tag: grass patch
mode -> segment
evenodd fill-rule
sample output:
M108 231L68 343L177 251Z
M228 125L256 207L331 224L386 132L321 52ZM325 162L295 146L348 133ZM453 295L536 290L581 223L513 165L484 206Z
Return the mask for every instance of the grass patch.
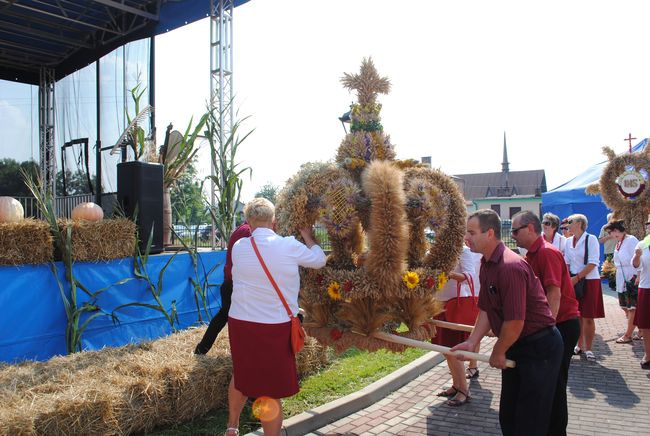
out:
M304 379L300 383L300 392L294 396L283 400L284 417L285 419L357 391L365 387L427 353L425 350L409 348L402 353L394 353L383 350L371 353L354 349L349 350L338 356L332 356L332 364L321 371ZM183 424L149 433L160 436L178 436L187 434L202 435L220 433L226 428L227 416L227 410L219 409L205 417ZM247 405L242 413L240 421L240 433L244 434L259 428L260 424L252 415L250 405Z

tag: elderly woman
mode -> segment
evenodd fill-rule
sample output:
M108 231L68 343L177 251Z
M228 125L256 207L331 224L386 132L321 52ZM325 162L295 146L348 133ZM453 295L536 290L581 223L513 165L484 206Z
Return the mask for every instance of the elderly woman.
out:
M326 264L325 253L315 242L310 228L300 229L304 244L291 237L281 237L274 232L275 222L275 209L271 202L263 198L255 198L246 205L244 213L252 232L251 238L242 238L234 245L232 259L233 292L228 322L229 335L233 365L233 374L229 388L229 414L227 436L237 435L240 414L248 397L255 397L266 402L262 409L273 412L260 417L265 435L280 435L282 423L282 407L279 399L293 395L299 391L295 359L290 342L291 322L284 305L262 266L262 260L280 289L294 317L298 312L298 294L300 286L299 267L320 268ZM258 249L261 261L255 251L255 245Z
M544 240L550 243L563 253L566 241L566 237L560 233L560 218L556 215L552 213L548 212L543 215L542 222L542 227Z
M616 290L618 294L619 304L621 308L625 313L628 320L626 331L616 342L620 344L631 343L634 330L634 321L637 299L637 292L628 290L626 284L629 281L636 281L637 275L637 268L633 267L631 262L635 252L636 247L639 242L635 236L627 234L624 222L620 220L608 222L604 229L616 242L613 255L613 262L616 268Z
M573 214L567 218L566 223L568 230L572 235L567 239L565 249L565 259L571 275L571 281L574 286L581 280L585 278L584 294L579 300L581 335L574 352L580 355L584 349L587 360L595 360L595 356L592 350L592 346L595 333L595 318L604 318L604 308L600 276L598 269L600 254L600 247L597 237L586 232L588 224L587 218L582 214Z
M650 248L647 240L650 235L650 216L645 224L646 234L646 238L637 244L632 262L633 268L639 268L640 275L637 279L638 291L637 309L635 313L634 324L637 325L641 332L643 340L645 353L641 363L641 369L650 369Z

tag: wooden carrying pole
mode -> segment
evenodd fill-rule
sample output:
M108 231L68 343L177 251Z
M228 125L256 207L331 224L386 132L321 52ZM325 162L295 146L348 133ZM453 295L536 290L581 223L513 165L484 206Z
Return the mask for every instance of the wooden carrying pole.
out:
M436 351L447 355L456 356L461 355L468 359L473 359L489 363L489 356L473 352L465 351L460 351L450 352L450 348L425 342L403 337L396 335L383 332L373 332L369 336L379 339L390 342L406 345L412 347ZM516 364L514 361L506 359L506 367L510 368L514 368Z
M445 321L437 320L434 320L436 319L428 321L428 322L440 327L449 329L454 330L469 332L471 333L474 327L470 325L458 324Z

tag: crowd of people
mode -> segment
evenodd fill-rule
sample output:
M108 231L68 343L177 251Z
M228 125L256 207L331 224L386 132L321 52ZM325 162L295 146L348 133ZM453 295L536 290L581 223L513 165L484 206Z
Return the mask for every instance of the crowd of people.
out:
M501 237L501 220L496 212L484 208L469 215L462 254L447 283L436 297L446 304L437 319L453 323L474 325L471 333L439 327L434 342L449 347L452 353L445 355L452 377L452 385L438 393L450 407L462 406L471 400L470 382L479 377L477 362L471 360L465 369L466 352L478 352L481 340L486 335L497 336L488 363L502 370L502 387L499 410L499 421L504 435L565 435L568 420L566 388L572 356L581 355L591 362L597 358L593 350L595 319L605 317L599 265L601 244L605 244L617 269L616 286L620 305L628 320L625 332L615 341L622 345L643 338L646 351L640 367L650 370L650 247L627 232L623 221L609 219L598 237L587 232L588 220L583 214L574 214L562 220L554 214L544 214L542 219L527 210L512 216L511 236L526 255L522 256L507 247ZM265 435L279 435L282 427L282 399L298 392L295 358L291 345L291 318L298 315L299 267L322 268L327 258L308 227L299 231L304 242L275 234L275 207L267 199L257 198L247 204L244 210L246 220L230 237L221 293L222 306L193 352L201 355L208 352L222 328L228 323L233 369L228 398L229 412L227 436L238 435L239 414L248 398L265 399L265 415L260 416ZM650 234L650 217L645 230ZM508 368L509 359L517 363Z

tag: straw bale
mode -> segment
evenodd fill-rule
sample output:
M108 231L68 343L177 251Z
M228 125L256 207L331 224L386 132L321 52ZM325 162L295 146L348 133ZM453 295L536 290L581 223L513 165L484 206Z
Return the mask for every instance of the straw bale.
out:
M93 222L85 221L59 220L59 227L64 234L69 226L72 230L71 238L72 246L72 256L74 261L107 261L132 256L134 252L136 237L136 227L134 221L124 218L108 219Z
M203 357L190 354L206 329L200 328L186 330L158 340L141 344L55 357L46 362L25 362L13 365L0 365L0 434L127 434L149 431L156 427L193 419L214 409L227 407L227 391L231 373L231 364L227 332L222 333L210 352ZM308 337L304 350L296 357L299 376L318 370L326 361L325 349L315 340Z
M0 265L42 264L53 260L53 239L48 225L46 222L29 218L18 222L6 223L0 223Z

